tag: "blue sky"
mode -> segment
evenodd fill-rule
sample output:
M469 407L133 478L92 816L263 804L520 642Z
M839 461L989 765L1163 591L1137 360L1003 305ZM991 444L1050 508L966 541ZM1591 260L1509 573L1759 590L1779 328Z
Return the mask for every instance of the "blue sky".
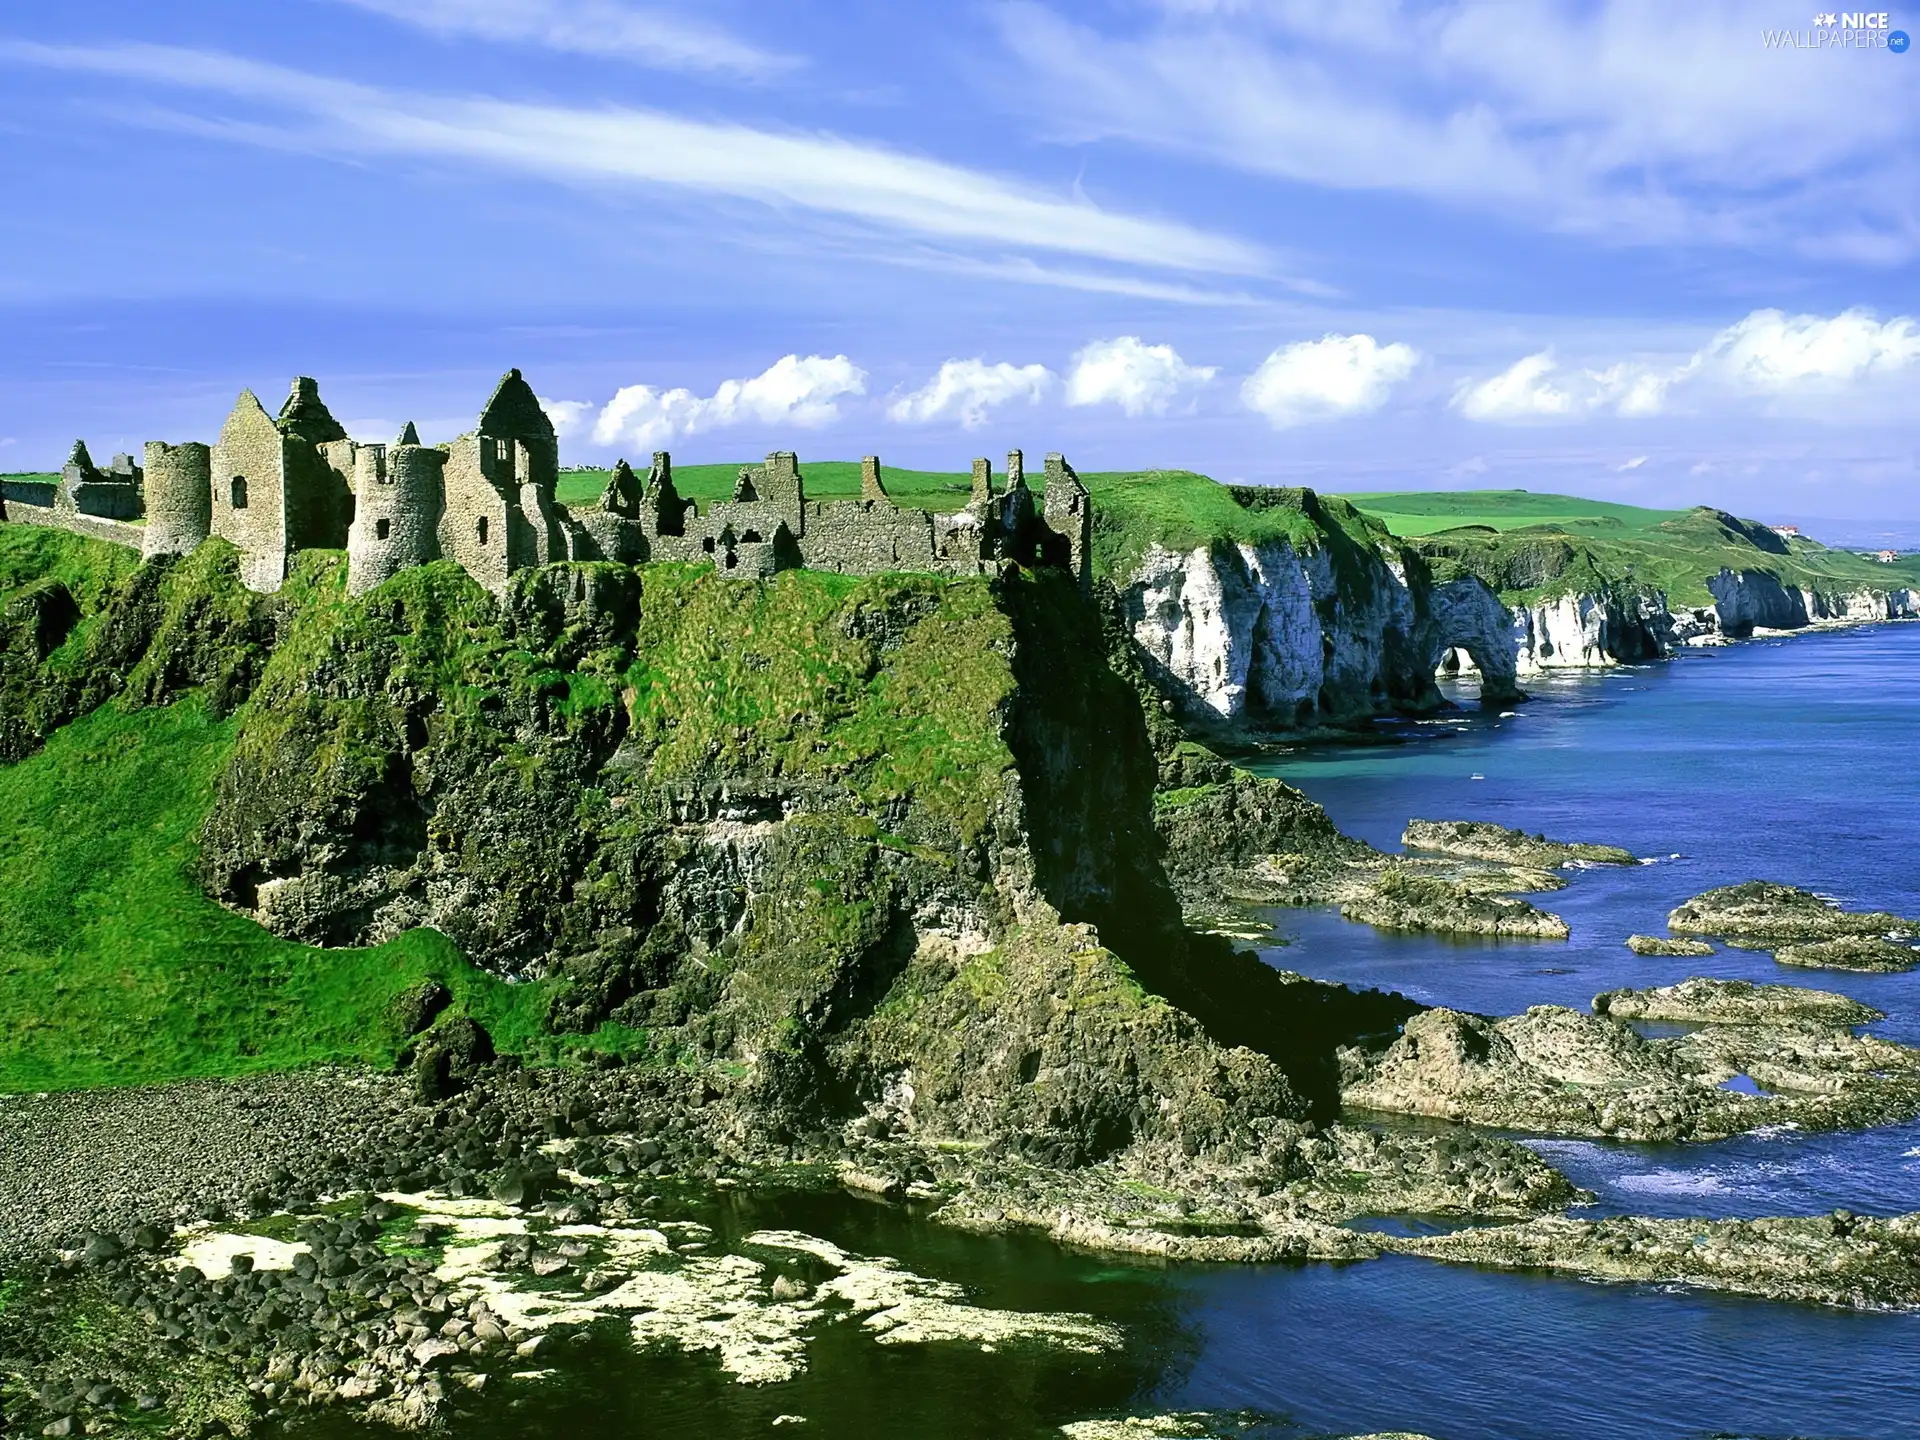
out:
M1178 0L641 4L639 0L66 1L0 24L0 469L49 467L78 434L100 455L151 438L210 438L242 384L277 399L294 373L316 374L334 411L364 438L387 438L411 417L431 441L465 428L500 370L521 366L562 424L569 462L667 447L683 462L748 458L772 448L959 470L973 454L1062 449L1083 469L1183 465L1222 477L1350 489L1516 484L1660 504L1710 502L1767 518L1920 516L1920 57L1817 29L1797 1L1519 4ZM1790 30L1803 42L1769 49L1762 31Z

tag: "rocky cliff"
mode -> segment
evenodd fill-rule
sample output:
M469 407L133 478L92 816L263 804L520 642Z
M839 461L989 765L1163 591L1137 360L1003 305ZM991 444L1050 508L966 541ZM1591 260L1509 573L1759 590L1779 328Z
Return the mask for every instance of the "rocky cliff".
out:
M1101 524L1128 524L1137 542L1145 525L1152 535L1109 562L1106 576L1118 592L1130 635L1164 694L1202 728L1242 723L1281 730L1396 710L1426 710L1439 703L1433 673L1449 651L1469 656L1488 678L1490 699L1516 696L1510 620L1491 588L1471 574L1436 585L1424 561L1346 503L1303 490L1216 487L1238 512L1218 517L1212 536L1181 546L1177 527L1159 526L1125 512Z
M613 1026L636 1063L691 1066L722 1078L740 1128L762 1135L814 1132L875 1109L926 1136L1000 1144L1054 1163L1080 1163L1140 1144L1203 1151L1252 1122L1300 1118L1334 1104L1334 1044L1399 1016L1328 987L1302 987L1183 925L1154 822L1159 758L1132 681L1109 668L1101 615L1067 578L1010 571L992 582L894 576L862 581L798 571L766 583L729 580L708 567L563 564L528 572L496 599L451 565L426 565L349 598L338 555L312 554L274 597L247 592L223 543L131 569L70 536L11 541L0 733L14 756L102 701L164 706L190 690L238 726L200 835L199 877L209 894L282 936L320 946L366 946L425 925L443 932L474 964L550 988L549 1026L568 1033ZM1337 843L1325 824L1300 833Z

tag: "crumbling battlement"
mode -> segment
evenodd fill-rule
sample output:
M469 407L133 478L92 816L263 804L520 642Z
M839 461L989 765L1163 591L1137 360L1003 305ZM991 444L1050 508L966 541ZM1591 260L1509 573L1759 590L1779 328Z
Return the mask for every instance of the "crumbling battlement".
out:
M449 558L497 595L517 570L568 559L709 561L728 574L758 578L800 566L857 575L916 570L958 576L989 573L1004 562L1069 569L1083 584L1089 579L1091 512L1089 494L1061 455L1048 456L1043 504L1026 485L1021 451L1009 452L1004 486L996 489L989 461L975 459L970 504L953 514L896 506L888 496L877 456L863 459L861 499L810 502L795 454L775 451L761 465L741 467L731 497L701 510L674 487L670 455L658 451L644 483L622 459L597 506L576 512L557 502L558 442L551 422L517 369L496 386L473 431L444 446L423 446L411 422L392 445L356 443L328 411L312 378L298 377L278 416L270 416L251 391L242 391L215 444L148 442L144 468L123 454L102 472L78 441L47 507L10 495L0 520L56 526L138 548L146 556L188 553L212 535L239 549L243 581L257 591L276 591L301 549L347 549L349 591L361 594L408 567Z

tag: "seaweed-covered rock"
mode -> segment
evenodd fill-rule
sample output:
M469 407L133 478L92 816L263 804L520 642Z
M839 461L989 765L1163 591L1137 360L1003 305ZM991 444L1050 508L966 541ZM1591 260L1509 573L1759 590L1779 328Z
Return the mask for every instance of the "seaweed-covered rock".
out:
M1782 1300L1873 1307L1910 1308L1920 1304L1920 1213L1881 1219L1837 1211L1824 1216L1738 1220L1662 1219L1622 1216L1590 1221L1548 1216L1516 1225L1471 1228L1446 1235L1387 1240L1391 1248L1436 1259L1532 1270L1547 1270L1605 1280L1685 1284Z
M1563 919L1516 897L1486 894L1466 883L1418 873L1408 866L1396 864L1386 867L1371 884L1342 903L1341 916L1382 929L1566 940L1571 931Z
M1613 1019L1540 1005L1521 1015L1495 1020L1440 1008L1409 1019L1400 1038L1380 1052L1354 1047L1343 1051L1343 1098L1349 1106L1548 1133L1639 1139L1715 1139L1788 1120L1808 1128L1859 1127L1920 1115L1920 1051L1822 1024L1716 1025L1676 1039L1649 1039ZM1725 1087L1741 1075L1769 1093L1751 1094Z
M1749 1024L1783 1020L1808 1020L1840 1026L1857 1026L1885 1019L1883 1013L1844 995L1829 991L1792 986L1755 984L1747 981L1692 977L1672 986L1650 989L1618 989L1595 996L1594 1012L1614 1018L1717 1024Z
M1877 936L1856 935L1784 946L1774 953L1775 960L1782 964L1803 968L1823 968L1869 973L1892 973L1910 970L1920 965L1920 948Z
M1674 938L1640 934L1629 936L1625 944L1636 955L1651 957L1699 958L1715 953L1714 947L1705 941L1683 938Z
M1848 911L1808 890L1757 880L1708 891L1683 903L1668 916L1669 929L1677 933L1715 935L1765 946L1802 944L1851 937L1880 938L1920 938L1920 921L1884 912Z
M1401 841L1410 849L1545 869L1575 864L1633 865L1637 859L1627 850L1614 846L1548 840L1544 835L1528 833L1489 822L1465 821L1410 820Z

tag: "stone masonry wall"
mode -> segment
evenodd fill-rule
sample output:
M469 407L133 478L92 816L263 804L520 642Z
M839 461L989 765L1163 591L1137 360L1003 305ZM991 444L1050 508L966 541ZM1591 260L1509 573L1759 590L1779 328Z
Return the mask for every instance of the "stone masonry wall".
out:
M288 546L285 493L287 440L251 391L245 391L228 418L212 453L211 534L231 541L241 552L242 580L251 589L264 592L277 590L287 574Z
M207 445L192 441L175 446L153 440L146 445L144 454L146 515L143 556L188 554L211 534L211 493L212 453Z
M361 594L408 567L439 559L438 528L444 504L443 471L448 457L442 450L415 445L381 446L361 446L355 458L355 515L348 539L350 593Z

